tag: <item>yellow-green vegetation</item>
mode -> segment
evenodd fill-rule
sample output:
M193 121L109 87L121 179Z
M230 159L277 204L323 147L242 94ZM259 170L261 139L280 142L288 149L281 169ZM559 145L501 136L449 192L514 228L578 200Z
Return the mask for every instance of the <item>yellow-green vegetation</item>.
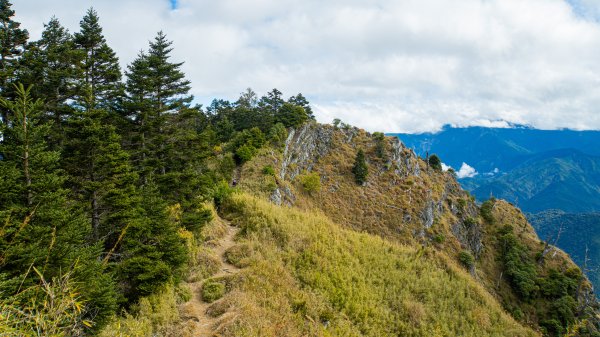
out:
M149 337L158 335L165 336L178 336L177 328L176 324L180 319L177 308L177 304L185 299L178 296L178 292L173 285L168 285L162 291L147 297L140 299L139 303L132 308L130 312L116 318L103 329L98 337Z
M211 303L221 298L225 293L225 284L214 280L208 280L203 284L202 291L202 299L206 302Z
M235 319L220 328L219 333L225 336L534 336L536 333L516 323L481 286L450 259L432 249L405 246L368 234L362 234L340 227L321 214L275 206L261 199L244 194L235 194L222 205L225 216L241 227L242 242L252 248L249 265L231 282L233 290L225 296L236 312Z
M92 327L92 322L84 319L85 304L81 298L72 279L72 271L51 280L46 280L38 269L33 270L40 278L40 284L25 289L11 300L0 300L0 336L47 336L80 335ZM21 298L31 298L28 302L22 303Z
M321 187L321 182L319 174L315 172L310 172L312 173L305 173L299 176L299 179L302 186L305 192L312 194L320 191Z

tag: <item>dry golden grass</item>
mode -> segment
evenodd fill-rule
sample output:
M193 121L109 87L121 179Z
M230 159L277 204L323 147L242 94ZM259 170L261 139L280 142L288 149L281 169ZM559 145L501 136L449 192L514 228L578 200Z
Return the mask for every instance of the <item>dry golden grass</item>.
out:
M278 207L260 199L243 194L236 194L225 206L226 216L239 226L244 235L242 240L254 248L249 266L237 275L231 292L226 297L236 312L235 317L218 331L225 336L520 336L536 336L534 332L520 325L507 315L493 298L450 258L430 248L419 249L390 242L379 237L343 229L318 213L300 211L284 207Z

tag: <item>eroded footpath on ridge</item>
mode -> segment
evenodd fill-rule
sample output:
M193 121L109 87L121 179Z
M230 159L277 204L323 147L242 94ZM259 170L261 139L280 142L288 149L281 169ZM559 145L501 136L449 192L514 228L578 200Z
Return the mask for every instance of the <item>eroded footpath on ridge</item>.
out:
M230 276L237 274L241 269L228 262L225 256L227 250L236 245L234 239L239 229L233 226L229 222L225 221L226 234L219 239L212 242L212 252L219 258L220 264L218 272L208 278L194 282L186 282L192 293L192 297L189 301L182 304L180 310L183 314L182 319L189 330L190 336L196 336L203 337L216 336L215 331L217 331L221 323L228 321L233 313L225 313L214 317L208 314L209 308L213 305L217 305L222 298L211 303L203 302L202 295L202 287L208 281Z

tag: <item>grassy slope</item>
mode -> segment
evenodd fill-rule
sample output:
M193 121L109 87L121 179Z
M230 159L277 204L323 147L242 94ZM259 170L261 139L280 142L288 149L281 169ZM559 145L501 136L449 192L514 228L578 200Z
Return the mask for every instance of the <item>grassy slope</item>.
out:
M367 234L362 234L340 227L321 214L275 206L263 200L244 194L237 194L226 206L226 216L241 227L243 236L239 241L252 248L247 267L233 284L226 300L238 313L237 318L222 327L220 332L227 336L399 336L532 336L536 333L521 326L505 313L494 299L465 272L448 258L432 249L420 249L395 243Z
M360 232L365 232L413 247L428 246L458 263L459 252L469 248L459 242L451 230L454 225L472 217L479 224L481 241L483 248L475 264L473 280L481 284L507 308L512 311L519 309L525 315L518 315L523 323L536 327L540 319L539 315L550 303L542 300L531 303L520 301L503 275L503 267L499 258L501 248L498 243L498 230L505 225L512 225L520 242L527 247L532 259L544 248L534 230L527 222L521 211L508 203L499 201L494 209L494 215L498 221L494 224L487 223L479 216L477 208L449 174L433 172L421 161L421 175L397 175L392 167L375 155L373 139L361 129L350 143L340 130L336 133L330 146L335 149L322 157L312 166L311 171L320 174L322 187L317 193L306 193L297 179L277 180L261 173L263 166L270 165L277 169L282 157L278 150L266 149L256 158L244 166L240 188L252 194L267 198L277 185L289 188L294 195L294 206L309 211L317 209L341 226ZM370 170L367 186L358 186L354 183L351 170L354 155L359 147L365 149ZM563 271L575 267L569 256L555 249L543 264L537 264L538 274L544 277L551 268ZM422 212L428 199L440 206L432 227L424 230ZM441 236L445 239L441 242L436 240ZM590 287L586 282L582 288Z

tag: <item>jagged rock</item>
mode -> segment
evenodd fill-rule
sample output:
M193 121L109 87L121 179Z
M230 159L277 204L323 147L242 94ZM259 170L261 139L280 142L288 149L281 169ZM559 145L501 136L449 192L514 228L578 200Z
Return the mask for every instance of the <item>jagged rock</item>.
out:
M271 202L277 205L282 205L284 204L289 206L293 206L295 202L295 197L291 190L286 186L282 186L284 187L277 187L273 193L271 194L270 199Z
M331 149L331 143L334 131L332 127L314 123L308 123L296 130L291 130L286 140L282 164L281 162L280 179L293 179L304 170L311 171L318 159L328 153Z
M394 163L396 168L395 173L405 177L410 175L419 176L420 174L419 160L415 153L407 148L405 146L398 138L393 138L391 141L391 147L392 149L388 164L391 167Z

